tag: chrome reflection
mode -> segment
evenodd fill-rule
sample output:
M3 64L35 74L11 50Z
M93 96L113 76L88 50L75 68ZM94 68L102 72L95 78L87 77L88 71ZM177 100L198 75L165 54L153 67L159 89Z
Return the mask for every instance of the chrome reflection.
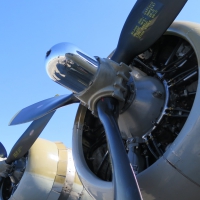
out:
M98 68L98 62L95 58L88 55L74 45L70 43L59 43L52 47L46 54L46 69L49 76L52 80L65 87L75 93L78 93L86 89L94 78Z

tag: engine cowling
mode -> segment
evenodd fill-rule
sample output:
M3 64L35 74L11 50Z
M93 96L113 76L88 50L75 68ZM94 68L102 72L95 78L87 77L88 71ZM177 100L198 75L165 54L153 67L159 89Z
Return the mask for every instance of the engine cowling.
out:
M200 114L199 109L200 93L198 85L199 70L197 69L195 73L188 75L183 81L187 82L191 76L195 77L190 84L190 88L193 87L198 89L194 92L196 95L190 103L189 111L182 109L182 112L190 113L183 116L185 120L180 120L181 125L178 130L178 125L177 118L173 124L171 119L168 129L175 127L174 129L171 129L172 133L177 135L170 138L165 138L167 142L164 144L162 136L161 148L158 143L158 146L161 150L162 155L157 155L158 158L154 158L146 145L146 150L150 153L146 156L142 158L140 147L143 148L141 144L147 145L144 139L150 141L153 146L152 135L156 129L164 132L163 126L164 122L162 120L168 117L179 117L180 112L176 111L174 115L169 108L169 104L174 101L172 93L175 93L169 87L169 76L166 82L166 87L170 90L166 92L167 100L164 104L165 110L160 105L160 117L156 112L157 117L152 120L152 127L149 122L147 127L150 131L135 137L131 134L124 131L130 127L136 127L131 124L129 124L122 130L122 138L128 141L134 138L135 149L140 148L134 152L139 155L137 163L143 165L142 169L138 172L137 177L142 195L144 199L198 199L200 194L199 185L200 176L198 168L200 164L199 154L200 150L198 132L200 125L198 121ZM105 136L102 134L103 130L100 123L84 106L80 105L76 117L73 133L73 155L76 169L81 181L88 192L96 199L113 199L114 191L112 180L111 167ZM180 38L187 44L189 48L194 50L196 57L193 64L189 62L192 68L199 64L200 60L200 25L195 23L187 22L174 22L163 37L170 41L171 39L177 42ZM143 56L147 57L146 61L148 62L150 52L145 52L139 58L144 61ZM148 166L144 166L145 159L150 155ZM182 47L175 49L179 50L180 56L185 50L180 50ZM163 53L160 60L165 59L166 53ZM131 123L130 111L128 114L129 118L128 123ZM141 121L138 127L143 126ZM187 74L185 69L182 74ZM163 80L158 74L158 79ZM129 108L134 104L129 103ZM125 118L122 123L127 123ZM158 142L161 139L157 136ZM155 146L152 151L156 151ZM191 70L190 67L186 70ZM180 95L185 95L178 92ZM158 48L154 46L151 48ZM181 82L179 78L177 81Z

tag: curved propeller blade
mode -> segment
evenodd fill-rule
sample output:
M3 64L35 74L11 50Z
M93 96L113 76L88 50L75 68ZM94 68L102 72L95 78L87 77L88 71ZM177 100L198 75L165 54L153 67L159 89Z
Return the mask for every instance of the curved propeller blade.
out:
M11 150L7 158L6 163L9 164L18 159L24 156L31 147L36 140L39 136L51 118L55 112L55 111L52 112L38 119L31 123L31 124L26 130L21 137L20 137Z
M3 144L0 142L0 158L6 158L7 156L7 152Z
M115 199L118 200L126 199L127 200L140 200L142 199L136 178L132 169L126 153L118 126L117 121L117 119L119 115L118 106L118 101L113 98L103 98L97 103L97 107L98 115L104 127L106 134L108 146L112 162L113 172L114 183L115 193Z
M131 11L125 23L121 32L117 47L114 54L111 58L114 61L119 63L123 62L129 65L133 57L143 52L155 42L166 30L174 20L181 10L187 1L188 0L138 0Z
M69 105L70 104L79 102L79 100L72 94L68 95L56 96L55 97L44 100L29 106L23 109L16 114L13 118L9 124L9 125L13 125L20 124L35 120L63 106Z

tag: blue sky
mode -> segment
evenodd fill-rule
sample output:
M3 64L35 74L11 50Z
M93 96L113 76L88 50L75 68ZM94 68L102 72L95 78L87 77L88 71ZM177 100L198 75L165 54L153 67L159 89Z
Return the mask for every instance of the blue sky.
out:
M119 35L124 22L135 2L134 0L115 1L111 0L108 1L104 0L99 1L91 0L62 0L56 1L50 0L36 1L19 0L0 1L0 65L1 69L0 80L0 100L1 104L0 121L0 140L5 146L8 152L9 152L14 144L27 128L30 123L14 126L7 126L13 115L21 109L36 102L52 97L56 94L69 94L70 92L61 86L53 82L46 73L44 63L44 57L47 50L56 43L63 42L68 42L73 43L90 55L97 55L101 57L106 57L116 47ZM75 114L78 104L74 104L57 110L53 117L41 135L41 137L52 141L60 141L64 142L66 146L71 147L71 137ZM200 19L199 10L200 2L196 0L188 0L188 2L177 18L177 20L191 21L200 23Z

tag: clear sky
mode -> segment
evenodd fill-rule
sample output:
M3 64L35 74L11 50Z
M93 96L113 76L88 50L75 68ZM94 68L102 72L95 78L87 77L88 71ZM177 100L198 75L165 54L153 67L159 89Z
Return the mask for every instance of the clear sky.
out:
M45 0L41 1L37 0L31 1L23 0L13 1L15 0L0 1L0 67L1 71L0 76L0 103L1 107L0 118L0 140L5 146L8 152L9 152L14 144L29 125L29 123L13 126L7 126L10 120L20 109L37 102L52 97L56 94L70 94L70 91L55 83L50 79L46 73L44 63L44 57L47 50L56 43L63 42L69 42L73 43L90 55L97 55L101 57L106 57L116 47L120 32L125 20L133 6L135 2L134 0L98 0L58 0ZM71 138L74 119L78 105L77 103L57 110L40 137L53 141L62 141L66 146L71 147ZM188 0L188 2L177 18L177 20L191 21L200 23L200 15L199 13L200 1L196 0Z

